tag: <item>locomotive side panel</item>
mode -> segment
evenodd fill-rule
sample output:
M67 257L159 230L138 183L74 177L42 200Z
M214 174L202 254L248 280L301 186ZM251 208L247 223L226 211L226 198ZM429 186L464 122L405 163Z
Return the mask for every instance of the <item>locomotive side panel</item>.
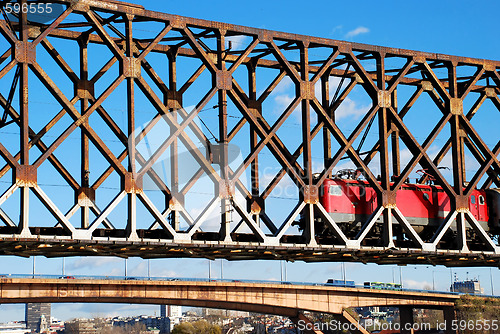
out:
M396 204L411 225L422 225L420 226L432 225L436 226L442 223L443 219L450 213L450 202L448 197L444 191L435 186L427 185L410 185L406 184L397 192Z
M437 197L438 203L438 208L437 217L439 222L440 222L446 218L450 212L451 208L451 205L449 197L442 189L436 188L436 192L435 193Z
M422 219L435 218L437 214L437 199L433 194L431 187L418 187L402 186L404 187L397 192L396 203L398 208L411 224L420 225L427 223Z
M489 209L488 214L489 215L488 224L489 229L492 234L500 234L500 189L487 189L486 191L487 205Z
M483 222L483 226L488 220L487 203L486 198L487 196L485 190L474 190L469 198L469 210L479 222Z
M326 210L336 222L341 223L366 222L378 206L378 199L375 191L366 181L354 180L334 179L325 181L321 190L320 199ZM404 184L397 194L396 201L397 206L410 224L417 226L440 226L451 211L450 197L440 187L433 185ZM496 189L488 190L474 190L469 199L469 210L483 228L500 230L500 190Z
M378 205L377 197L375 191L364 182L348 180L325 180L321 196L321 200L327 212L329 212L334 221L339 222L364 222L376 209Z

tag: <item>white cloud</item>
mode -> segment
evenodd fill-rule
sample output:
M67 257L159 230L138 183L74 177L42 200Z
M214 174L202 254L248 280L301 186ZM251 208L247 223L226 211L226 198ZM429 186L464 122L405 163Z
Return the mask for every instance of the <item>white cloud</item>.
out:
M367 103L366 104L362 104L348 97L346 97L339 107L335 113L335 119L338 121L342 119L349 118L352 120L356 120L367 113L371 107L371 105ZM330 91L330 95L329 97L330 101L333 100L334 95L340 84L341 79L337 77L330 77L329 81ZM319 81L315 86L315 95L320 101L322 96L321 91L321 84ZM341 91L347 87L349 83L349 80L347 80L342 83Z
M284 93L285 94L280 94L275 96L274 100L276 105L275 112L277 114L281 114L285 112L285 111L291 104L295 98L295 96L292 96L288 94ZM302 119L301 109L299 104L293 111L291 115L293 115L295 122L299 122L300 123Z
M279 93L287 91L292 88L293 82L288 76L285 76L278 84L273 91L275 93Z
M274 96L274 101L276 106L275 109L276 112L279 113L283 112L291 103L295 97L293 89L294 89L292 80L286 75L279 83L275 88L272 93Z
M336 26L332 29L331 34L334 35L338 32L340 33L342 31L343 27L342 25L338 25Z
M143 277L147 276L147 262L140 262L139 264L132 268L126 273L130 276Z
M417 281L409 279L408 280L404 280L404 288L416 289L423 290L427 289L432 286L432 283L431 282L423 281Z
M275 101L276 103L279 107L280 112L284 111L291 103L294 99L295 98L287 94L281 94L275 96Z
M121 262L124 260L114 257L82 257L84 258L79 258L75 261L67 265L67 269L71 270L89 268L93 269L99 267L107 266L116 263Z
M361 34L368 33L370 30L368 28L361 26L360 26L355 29L348 32L345 36L345 38L351 38Z
M297 190L297 186L288 175L285 175L271 193L272 196L282 197L294 199L298 197ZM281 170L281 166L269 166L263 168L259 176L259 178L262 187L267 187L271 183L274 178Z
M348 118L352 120L356 120L367 113L372 105L368 104L362 104L348 97L347 96L336 111L336 119L337 121ZM274 96L275 107L275 111L280 114L292 103L295 98L294 92L292 90L293 82L287 77L276 87L275 92L281 93ZM336 88L330 90L330 99L332 99L335 91L340 82L340 78L333 77L329 79L330 87ZM300 104L294 111L293 114L296 120L300 123L302 119ZM315 86L315 95L321 102L321 84L319 81ZM344 89L348 84L348 82L344 82L341 89ZM315 118L311 120L313 124L317 121ZM311 114L316 117L316 112Z
M361 116L366 114L369 110L371 106L369 105L361 105L357 102L347 97L341 104L336 111L335 116L337 121L345 118L349 118L352 120L358 120Z

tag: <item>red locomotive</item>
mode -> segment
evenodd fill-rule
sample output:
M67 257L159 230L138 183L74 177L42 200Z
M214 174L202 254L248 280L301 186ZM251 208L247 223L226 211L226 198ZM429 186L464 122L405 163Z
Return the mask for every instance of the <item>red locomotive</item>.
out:
M363 225L378 208L377 194L367 181L354 178L347 178L337 177L332 179L326 179L320 188L320 202L332 218L349 238L355 238ZM424 240L430 240L450 212L450 199L442 187L430 184L415 184L405 183L397 193L396 203L398 208L419 235ZM496 239L500 233L500 190L496 189L479 190L475 189L469 199L469 210L482 227ZM370 245L381 245L382 218L381 216L368 236L366 243ZM326 224L321 220L320 215L316 215L315 224L317 236L321 238L334 238ZM398 222L394 218L393 222L394 232L400 239L398 244L402 246L408 242ZM446 233L443 242L453 243L456 238L456 228L453 224L451 230ZM467 228L468 239L475 239L473 228ZM301 217L300 228L304 227L303 217Z

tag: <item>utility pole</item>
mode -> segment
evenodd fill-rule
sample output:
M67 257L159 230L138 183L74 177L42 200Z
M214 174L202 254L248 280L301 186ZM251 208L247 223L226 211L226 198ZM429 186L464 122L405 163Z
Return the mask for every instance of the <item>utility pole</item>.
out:
M223 259L221 259L221 281L223 278Z
M490 275L491 291L491 295L493 296L495 295L494 291L494 287L492 273L492 268L490 268Z
M287 276L287 264L285 260L283 260L284 262L283 261L284 265L283 263L284 267L284 277L285 281L288 281Z
M283 261L281 260L279 261L280 265L280 282L283 282Z
M343 276L344 286L346 286L346 271L345 262L342 262L342 274Z
M149 262L147 262L148 268L147 267L148 270L148 279L149 281L151 277L150 274L150 259L146 260Z
M403 279L402 266L400 266L400 280L401 288L402 290L404 286L403 283Z
M453 281L453 273L451 267L450 270L450 291L453 292L454 292Z

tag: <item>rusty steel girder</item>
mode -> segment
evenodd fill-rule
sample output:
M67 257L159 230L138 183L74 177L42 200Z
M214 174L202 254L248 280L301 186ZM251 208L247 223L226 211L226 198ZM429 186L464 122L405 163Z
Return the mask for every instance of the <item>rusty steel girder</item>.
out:
M17 20L0 20L1 43L0 70L0 105L4 111L0 132L1 179L0 214L0 254L60 256L99 255L154 257L195 257L237 259L277 259L315 261L351 261L400 264L410 263L455 266L500 266L498 233L479 223L469 209L469 196L476 189L500 188L499 135L478 128L473 117L481 113L486 100L499 112L500 62L353 43L252 28L149 11L140 6L116 1L56 0L65 10L47 23L37 23L21 12ZM378 195L371 217L348 230L345 224L333 220L320 201L320 185L343 166L352 166ZM451 209L434 229L417 230L395 205L398 190L418 168L425 171L417 183L436 182L449 198ZM439 165L449 159L451 171L446 174ZM357 96L369 101L363 110L356 103ZM467 176L467 161L473 161L475 170ZM361 152L365 142L372 148Z

